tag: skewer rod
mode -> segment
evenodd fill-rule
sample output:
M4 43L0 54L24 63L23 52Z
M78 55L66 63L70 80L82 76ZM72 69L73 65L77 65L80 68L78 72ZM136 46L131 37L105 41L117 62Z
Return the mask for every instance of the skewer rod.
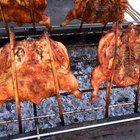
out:
M110 82L107 82L106 93L106 107L105 114L105 118L108 118L109 114L108 116L109 112L108 114L109 111L109 108L110 94L113 82L114 74L114 73L116 62L117 49L118 43L117 44L118 40L118 21L116 21L116 25L115 36L115 49L113 62L112 66L111 77Z
M51 61L51 65L54 79L54 83L56 88L56 92L57 94L56 95L59 108L59 112L61 121L61 124L64 125L64 119L62 105L60 92L58 80L57 73L55 66L53 54L51 47L50 42L48 37L46 37L46 39L48 43L48 48Z
M15 95L16 106L17 116L18 114L18 119L19 133L22 133L22 128L21 115L21 111L19 98L18 87L17 77L16 68L15 62L14 49L14 45L15 41L14 43L15 39L14 30L12 29L9 30L10 36L10 50L11 48L10 52L12 63L12 77L13 87L13 91Z

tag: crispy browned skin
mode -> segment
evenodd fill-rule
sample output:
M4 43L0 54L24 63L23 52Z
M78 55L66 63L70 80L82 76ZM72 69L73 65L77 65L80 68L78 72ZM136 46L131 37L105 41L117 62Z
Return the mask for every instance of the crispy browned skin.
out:
M78 19L83 21L87 23L103 23L105 24L109 22L113 22L119 20L121 24L122 20L123 22L124 16L124 12L126 11L128 4L128 0L75 0L75 3L73 9L70 10L67 15L63 22L62 21L61 26L65 26L71 21L75 19Z
M46 41L46 37L48 38L47 34L43 35L43 36L36 40L32 38L29 38L26 40L16 42L15 47L15 56L17 75L18 85L19 97L20 101L31 101L37 104L44 98L56 94L56 89L55 87L50 58L48 50L48 44L49 42ZM66 90L69 92L73 92L76 97L80 98L81 94L78 90L78 83L75 77L74 76L70 71L68 54L66 49L62 43L54 41L50 39L50 44L52 49L55 63L55 67L57 72L60 89L61 90ZM0 58L0 104L1 104L10 98L14 98L11 69L10 48L8 43L1 51Z
M119 37L118 42L117 53L116 57L114 74L113 83L117 85L119 85L125 87L138 83L139 79L140 56L140 28L135 26L124 29L119 29L118 31ZM99 43L98 50L98 54L100 65L99 65L93 69L91 77L91 84L94 90L92 94L91 100L94 101L96 101L97 96L99 88L103 81L108 80L106 81L110 80L112 68L113 61L114 57L115 45L115 35L114 31L112 31L108 33L103 37L102 37Z
M1 4L4 15L6 21L9 22L13 21L14 22L18 25L22 25L24 23L32 23L31 8L31 0L1 0L0 3ZM47 6L47 1L45 0L32 0L34 1L32 5L33 6L33 10L34 22L38 23L42 25L46 26L50 29L52 28L50 24L50 19L45 13L44 15L44 11ZM0 15L0 20L3 20L1 13Z

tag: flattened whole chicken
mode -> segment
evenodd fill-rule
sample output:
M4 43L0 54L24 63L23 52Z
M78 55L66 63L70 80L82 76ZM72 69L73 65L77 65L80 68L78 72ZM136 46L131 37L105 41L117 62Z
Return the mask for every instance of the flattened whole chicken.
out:
M119 20L119 21L121 24L124 18L124 13L126 10L128 6L128 0L75 0L74 6L73 9L70 10L67 15L63 22L62 21L61 26L65 26L71 21L75 19L78 19L87 23L103 23L105 24L109 22L113 22Z
M19 96L19 100L22 101L31 101L36 104L38 104L43 98L51 96L55 94L56 94L56 90L54 80L51 64L51 61L48 48L48 44L50 43L53 54L55 66L58 78L58 82L60 87L60 90L66 90L69 92L73 92L76 97L80 98L81 94L78 90L78 83L75 77L70 70L69 62L69 58L65 47L62 43L49 39L47 34L46 32L43 36L36 40L32 38L29 38L25 40L15 42L15 55L16 69L18 85ZM0 56L0 104L11 98L14 98L14 95L12 81L11 63L10 50L10 46L11 45L7 44L1 49Z
M18 25L22 25L24 23L32 23L33 21L42 25L47 26L51 31L52 27L50 24L50 17L49 17L45 14L44 13L45 9L47 6L47 0L1 0L0 3L2 11L3 11L3 15L2 14L0 14L0 18L1 22L3 20L3 16L4 14L4 17L7 22L11 22L12 21L16 23ZM30 14L32 14L33 11L33 15ZM32 9L32 12L31 11Z
M140 64L140 27L136 26L132 25L134 26L129 27L126 29L118 29L118 38L116 55L115 64L114 74L113 83L114 84L125 87L136 84L139 80ZM101 39L99 43L98 50L99 65L94 68L91 75L91 84L94 90L91 97L91 101L96 101L97 96L99 88L103 81L110 81L111 77L113 61L114 60L115 44L115 31L111 31L108 33L103 37Z

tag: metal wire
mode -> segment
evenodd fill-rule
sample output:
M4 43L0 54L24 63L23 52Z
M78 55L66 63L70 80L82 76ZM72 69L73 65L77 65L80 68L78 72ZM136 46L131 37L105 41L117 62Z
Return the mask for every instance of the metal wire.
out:
M105 109L105 106L101 106L99 107L89 108L76 110L65 112L63 112L63 115L74 114L75 113L86 112L94 110L96 111L97 110ZM52 114L48 114L35 116L24 118L23 117L22 121L27 121L36 119L40 119L50 117L57 116L60 114L58 113L50 113ZM126 103L111 105L109 105L109 108L118 107L126 106L130 105L134 105L134 102L128 102L130 103ZM15 119L16 120L1 121L0 120L0 124L5 124L17 122L19 121ZM140 101L139 99L139 103L140 105Z

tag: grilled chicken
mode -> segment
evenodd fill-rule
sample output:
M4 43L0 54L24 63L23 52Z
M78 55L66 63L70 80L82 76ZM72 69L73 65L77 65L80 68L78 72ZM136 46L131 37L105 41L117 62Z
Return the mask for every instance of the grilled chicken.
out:
M45 0L1 0L0 3L2 11L0 15L0 19L2 22L3 18L3 15L6 22L10 22L12 21L16 23L18 25L22 25L24 23L30 23L35 22L48 27L48 29L50 29L51 31L50 19L45 13L44 15L44 11L47 6L47 1Z
M66 48L65 47L62 43L49 39L47 33L43 35L43 36L36 40L32 38L29 38L25 40L15 42L15 55L16 69L18 85L19 99L21 101L31 101L36 104L38 104L43 98L51 96L57 93L56 92L56 91L54 79L52 70L51 61L49 53L48 45L50 45L53 53L54 61L55 66L58 79L58 83L60 88L60 90L66 90L69 92L73 92L76 97L80 98L81 94L78 90L78 83L76 79L72 73L71 73L69 64L69 60ZM7 100L7 99L14 98L11 67L10 46L11 45L7 44L1 49L0 56L0 104L1 104Z
M93 69L91 76L91 84L94 90L92 94L91 101L96 101L97 96L99 88L103 81L110 81L112 72L114 73L113 84L119 85L120 86L125 87L136 84L139 80L140 62L140 28L136 26L132 26L125 29L119 29L118 32L118 38L116 56L115 62L114 60L115 44L115 32L111 31L101 38L98 48L98 56L100 64ZM114 63L115 68L113 72L113 61Z
M61 26L65 26L71 21L74 19L78 19L87 23L101 23L105 24L109 22L113 22L119 20L119 21L121 24L124 18L124 12L126 11L128 4L128 0L75 0L75 3L73 9L70 10L67 15L63 22L62 21Z

